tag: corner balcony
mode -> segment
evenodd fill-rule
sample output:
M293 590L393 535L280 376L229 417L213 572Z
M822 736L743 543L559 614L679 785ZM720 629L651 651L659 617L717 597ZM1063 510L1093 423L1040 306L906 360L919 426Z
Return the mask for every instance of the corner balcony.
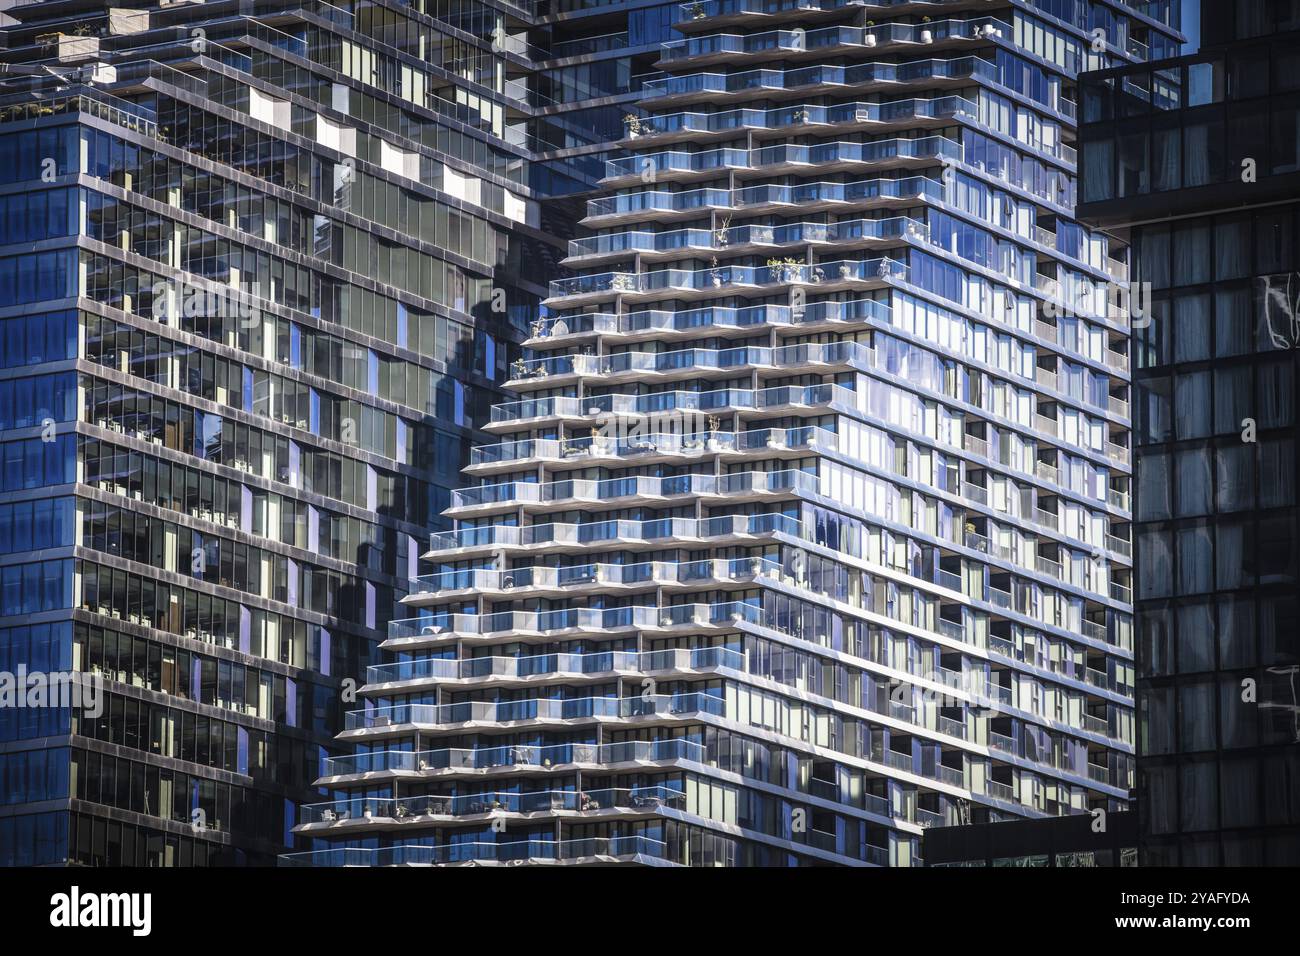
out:
M283 854L278 859L278 865L288 867L422 866L612 864L675 865L666 859L667 844L644 836L624 836L565 840L524 839L498 843L492 842L458 843L438 846L408 845L371 849L347 847Z
M745 34L714 33L694 35L686 39L670 41L662 45L659 66L699 66L740 61L777 51L791 60L801 55L850 54L855 49L873 49L895 45L949 47L962 46L1012 36L1011 26L1003 20L986 16L966 19L946 19L921 23L888 22L869 26L833 26L808 30L776 30ZM893 52L904 53L911 51L901 49Z
M815 167L819 173L848 172L866 165L897 167L931 166L945 158L958 162L962 156L961 144L956 140L935 135L919 138L892 138L868 142L830 141L813 144L782 143L745 149L731 147L699 151L666 150L629 156L607 161L606 174L600 183L609 188L645 181L650 174L654 182L687 180L713 177L720 171L740 171L768 175L802 171Z
M588 200L583 224L592 228L608 227L625 222L637 224L661 219L692 218L707 210L744 211L755 214L784 212L793 205L808 213L916 203L927 199L943 201L943 185L937 180L922 176L898 178L875 178L846 183L830 182L811 182L791 184L763 184L730 190L714 188L689 189L675 192L655 189L629 192Z
M942 124L960 116L979 117L978 104L966 98L952 95L943 97L908 98L880 103L852 102L830 106L796 104L768 109L740 108L711 112L685 111L641 117L630 114L625 121L626 133L621 145L632 149L635 142L644 145L671 142L696 142L733 137L739 132L781 132L792 135L835 129L854 130L865 128L877 129L895 125L913 128Z
M765 326L838 329L842 332L847 325L866 327L869 322L889 322L892 311L887 302L875 299L857 299L845 302L824 300L808 303L801 309L775 303L741 307L715 306L674 311L652 309L626 313L578 313L535 320L530 337L524 344L536 348L553 348L557 340L575 341L595 336L625 342L693 337L708 333L725 337L750 334L754 329Z
M552 281L545 304L554 309L576 308L582 305L618 300L633 303L667 299L697 300L734 295L766 296L783 287L794 285L818 286L818 291L827 292L885 288L893 280L906 279L907 265L897 259L880 258L864 260L841 260L815 263L754 266L729 265L700 269L668 269L646 272L605 272Z
M635 230L602 234L570 241L565 264L572 266L607 259L626 259L630 253L639 253L643 262L679 258L685 252L697 253L756 254L787 246L805 246L835 243L842 251L845 247L866 248L875 243L897 244L903 238L920 238L929 234L925 222L909 217L893 217L882 219L851 219L828 223L794 222L779 225L747 224L714 230L704 229L682 229L659 232Z

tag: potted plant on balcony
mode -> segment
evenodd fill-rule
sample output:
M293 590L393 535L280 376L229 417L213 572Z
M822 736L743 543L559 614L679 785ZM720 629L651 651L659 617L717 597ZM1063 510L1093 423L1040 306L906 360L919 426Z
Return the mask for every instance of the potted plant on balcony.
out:
M721 424L720 419L715 415L708 416L708 438L705 444L706 449L711 452L719 450L720 444L716 436Z
M868 31L864 36L864 45L869 48L876 47L877 38L873 30L875 24L875 20L867 20L865 25Z
M632 113L628 113L623 117L623 121L628 138L636 139L642 131L642 125L640 117Z
M772 258L767 261L767 265L774 281L781 283L791 283L803 281L803 270L806 264L794 258L781 259L777 258Z
M933 33L931 29L926 28L921 31L920 38L920 42L924 44L932 43L934 38ZM922 24L929 24L931 19L929 16L922 16Z
M710 273L711 283L713 287L718 288L722 286L725 281L723 271L719 268L717 256L711 258L710 269Z
M733 214L728 214L714 231L713 235L714 245L720 248L725 248L729 242L729 229ZM714 264L716 265L716 259Z

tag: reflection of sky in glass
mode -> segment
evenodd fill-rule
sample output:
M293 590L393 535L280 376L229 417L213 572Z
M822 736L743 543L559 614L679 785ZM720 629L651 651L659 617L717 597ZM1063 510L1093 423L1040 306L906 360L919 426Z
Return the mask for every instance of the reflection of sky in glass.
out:
M1201 0L1182 0L1182 22L1181 31L1186 35L1187 39L1182 48L1182 54L1188 54L1196 52L1200 45L1200 12Z

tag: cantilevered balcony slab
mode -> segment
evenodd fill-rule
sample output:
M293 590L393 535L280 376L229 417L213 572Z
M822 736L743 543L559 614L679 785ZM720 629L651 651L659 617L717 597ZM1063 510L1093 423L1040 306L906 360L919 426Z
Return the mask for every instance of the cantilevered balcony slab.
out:
M319 831L355 831L363 839L366 834L404 832L459 825L477 827L498 818L519 824L558 819L579 822L618 819L644 820L663 815L665 811L685 809L686 794L661 784L638 787L607 787L593 790L557 789L524 792L510 791L490 791L463 796L425 795L403 798L349 797L302 806L302 821L293 832L319 835Z
M911 176L899 178L865 178L846 183L825 181L739 186L733 190L714 187L672 189L642 188L643 183L612 195L588 200L583 225L592 228L609 228L621 225L697 218L713 210L751 215L782 214L798 211L801 215L826 212L841 213L914 205L926 199L942 201L944 193L941 182L924 176Z
M997 18L984 16L941 19L915 23L889 22L868 26L815 26L807 31L798 27L751 33L702 33L663 44L658 65L661 69L694 69L717 64L741 64L758 60L796 62L811 58L835 56L860 56L874 50L882 53L914 56L921 52L977 49L1003 37L1012 37L1011 25Z

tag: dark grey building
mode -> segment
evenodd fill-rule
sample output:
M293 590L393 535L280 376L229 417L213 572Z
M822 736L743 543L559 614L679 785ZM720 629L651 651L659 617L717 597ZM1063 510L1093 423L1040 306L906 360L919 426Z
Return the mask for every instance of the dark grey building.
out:
M1300 13L1294 4L1206 3L1199 54L1085 76L1081 82L1081 217L1129 243L1134 277L1150 287L1150 315L1133 323L1135 481L1134 518L1139 727L1137 784L1142 865L1293 865L1300 861L1300 627L1297 605L1297 367L1300 338Z
M1105 819L1085 814L1037 820L1016 820L927 829L923 839L923 849L927 866L940 868L1001 867L1028 868L1090 868L1133 867L1138 863L1137 836L1137 813L1125 812L1106 815Z

